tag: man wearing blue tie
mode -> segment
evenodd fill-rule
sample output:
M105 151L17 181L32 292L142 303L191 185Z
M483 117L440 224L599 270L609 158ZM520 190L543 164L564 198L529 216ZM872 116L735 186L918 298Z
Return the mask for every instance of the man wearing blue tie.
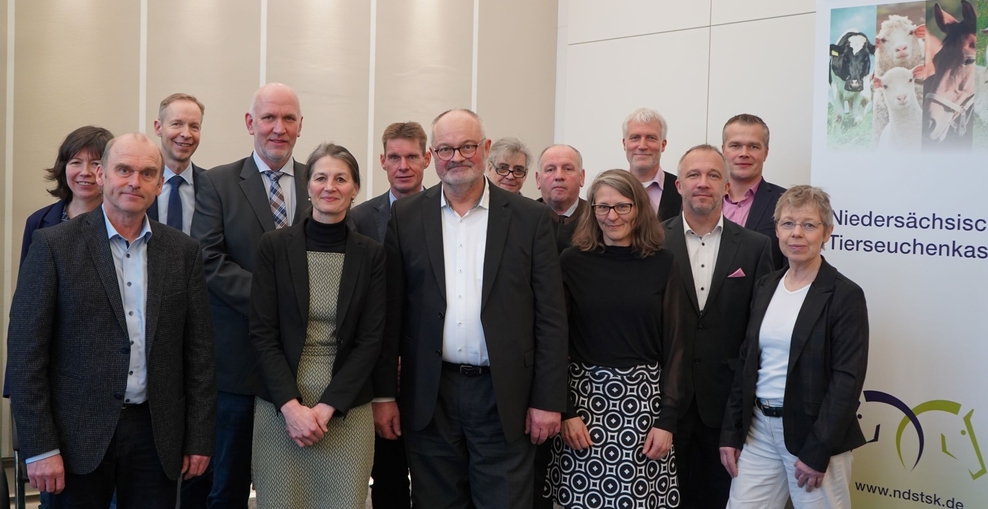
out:
M198 147L205 106L192 95L181 93L174 93L162 100L159 107L159 116L154 122L154 133L161 138L161 151L165 162L164 183L161 193L148 211L148 217L180 230L189 236L195 205L195 195L198 188L198 177L204 170L191 162L191 158Z

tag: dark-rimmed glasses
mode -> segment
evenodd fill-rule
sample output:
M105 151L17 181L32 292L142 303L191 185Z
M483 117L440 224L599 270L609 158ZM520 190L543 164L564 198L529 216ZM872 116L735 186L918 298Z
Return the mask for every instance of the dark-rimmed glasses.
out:
M594 212L598 216L607 216L612 209L619 215L625 215L631 212L633 208L633 203L629 203L620 203L613 205L594 204L591 206Z
M444 161L448 161L452 159L457 150L463 158L469 158L473 156L477 153L480 144L469 143L458 147L440 146L442 147L432 147L432 150L438 158ZM481 140L480 143L482 143L486 140Z

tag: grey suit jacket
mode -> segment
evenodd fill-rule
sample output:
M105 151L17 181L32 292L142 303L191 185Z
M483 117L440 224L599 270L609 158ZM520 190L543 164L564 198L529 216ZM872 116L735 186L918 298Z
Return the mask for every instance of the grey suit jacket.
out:
M117 424L128 377L130 350L123 305L106 230L102 207L72 221L36 231L12 301L8 341L12 407L19 433L21 451L27 458L59 448L67 471L78 475L92 472L104 457ZM147 284L146 319L147 390L155 445L165 474L175 480L181 471L183 454L213 455L215 424L216 389L214 371L213 331L206 305L207 298L201 255L197 243L180 232L151 220L152 235L147 245Z
M490 189L489 213L482 285L481 319L485 334L497 407L506 439L511 442L524 434L525 415L529 407L558 412L566 411L568 329L560 267L548 206L500 189L488 182ZM394 396L399 348L402 360L401 405L403 425L421 431L432 419L439 390L445 313L447 306L440 199L442 184L395 202L386 236L388 301L385 340L378 369L391 376L390 387L375 388L376 396Z
M389 191L384 193L365 202L355 207L350 211L349 216L352 220L358 232L382 244L383 245L391 210Z
M248 334L252 271L261 234L275 229L265 184L252 155L241 160L206 171L199 178L195 212L190 235L201 243L214 327L216 331L217 379L219 390L239 394L250 394L243 384L254 362ZM300 221L302 205L305 201L305 165L295 161L296 210L289 213L294 215L293 225Z
M665 247L675 255L681 273L684 293L689 303L680 307L679 327L680 335L677 347L681 348L683 382L675 385L684 391L678 397L681 409L688 409L694 397L703 425L717 429L721 427L727 400L739 364L738 357L747 329L752 295L756 281L773 270L769 240L763 235L747 230L725 218L718 254L707 299L702 312L699 307L693 273L686 243L683 218L681 213L665 222ZM740 270L744 276L729 277Z

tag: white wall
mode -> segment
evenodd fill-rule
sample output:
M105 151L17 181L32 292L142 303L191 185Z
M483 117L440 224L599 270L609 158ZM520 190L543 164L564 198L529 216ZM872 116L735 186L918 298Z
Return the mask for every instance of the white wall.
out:
M690 146L705 142L720 146L722 124L738 112L760 115L771 128L770 154L765 166L765 179L784 186L810 182L812 68L815 0L701 0L688 2L671 0L622 0L614 3L595 0L559 0L555 135L556 142L572 144L583 153L589 181L602 170L628 167L621 144L621 125L628 112L639 106L653 107L663 114L669 123L668 145L661 161L664 169L674 173L679 158Z

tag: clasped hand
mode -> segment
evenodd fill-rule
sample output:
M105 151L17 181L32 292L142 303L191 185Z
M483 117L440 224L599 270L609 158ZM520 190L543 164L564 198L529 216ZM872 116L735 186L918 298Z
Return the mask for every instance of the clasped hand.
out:
M335 408L324 403L319 403L311 408L304 406L297 399L293 399L281 406L281 411L285 419L287 432L292 440L300 447L304 447L313 445L320 441L328 430L328 423L335 412Z

